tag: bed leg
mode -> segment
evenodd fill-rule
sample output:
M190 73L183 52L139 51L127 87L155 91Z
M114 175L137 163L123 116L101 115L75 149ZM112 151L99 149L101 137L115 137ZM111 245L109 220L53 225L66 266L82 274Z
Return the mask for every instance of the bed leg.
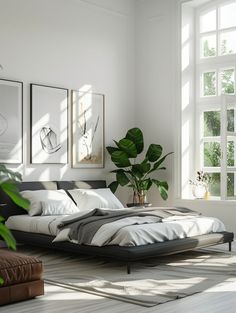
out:
M127 266L127 274L130 274L131 272L131 265L128 261Z
M232 242L230 240L229 245L229 250L231 253L232 249Z

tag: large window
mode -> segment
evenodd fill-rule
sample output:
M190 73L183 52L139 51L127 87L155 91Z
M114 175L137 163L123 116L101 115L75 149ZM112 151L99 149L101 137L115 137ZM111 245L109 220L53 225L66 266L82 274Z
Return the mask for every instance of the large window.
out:
M192 47L193 56L192 64L189 58L189 71L182 72L182 87L185 83L187 77L193 88L187 92L192 94L192 107L190 106L192 117L194 147L192 149L193 163L189 172L190 179L198 169L208 173L211 178L210 191L212 198L225 199L236 198L236 101L235 92L236 40L236 0L232 1L217 0L208 2L200 7L193 6L191 11ZM182 120L186 119L186 113L182 112ZM182 29L187 20L182 18ZM191 117L189 112L188 115L189 120L191 123ZM182 108L184 95L182 93ZM183 56L184 46L182 49L182 58ZM182 149L182 158L184 152ZM184 126L182 123L182 131Z

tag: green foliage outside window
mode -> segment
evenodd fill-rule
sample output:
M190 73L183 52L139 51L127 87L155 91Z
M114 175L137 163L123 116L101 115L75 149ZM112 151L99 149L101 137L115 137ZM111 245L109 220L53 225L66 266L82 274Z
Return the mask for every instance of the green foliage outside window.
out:
M204 57L209 57L216 56L216 49L214 47L210 48L209 47L208 40L205 40L203 46L203 53Z
M204 166L209 167L220 167L221 157L221 151L219 142L215 141L204 143ZM208 111L204 113L204 137L209 137L220 136L220 111ZM221 81L221 92L224 94L234 94L234 69L223 69L220 77ZM204 96L216 95L216 72L205 72L203 78ZM211 173L210 191L212 195L220 196L220 173ZM235 149L233 140L227 143L227 166L234 166L235 164L234 159ZM231 132L235 132L234 119L234 109L229 109L227 112L227 131ZM234 173L228 173L227 178L227 196L234 196ZM216 56L216 49L213 47L209 48L208 40L205 40L203 46L203 53L204 57L212 57ZM227 41L223 39L220 49L221 55L230 54L232 50L227 51Z
M234 69L225 69L227 70L223 70L221 76L221 81L222 93L225 94L234 94Z
M212 96L216 95L216 73L214 72L207 72L203 74L203 78L204 92L204 96Z
M206 142L204 145L204 166L209 167L221 167L221 154L220 143L216 141ZM204 113L204 137L210 136L214 137L215 136L220 136L220 111L208 111ZM215 196L220 196L220 173L210 173L211 177L210 190L211 194ZM234 157L235 150L234 141L228 141L227 146L227 166L235 166ZM227 196L234 196L234 174L230 172L227 176ZM227 127L228 131L234 131L234 109L228 109L227 112Z

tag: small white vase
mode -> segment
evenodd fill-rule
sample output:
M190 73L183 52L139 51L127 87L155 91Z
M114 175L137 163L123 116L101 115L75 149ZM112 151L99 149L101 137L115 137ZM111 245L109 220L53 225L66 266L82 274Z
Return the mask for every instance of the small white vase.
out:
M192 191L193 195L196 199L204 199L206 192L207 192L206 187L205 185L199 184L197 185L193 185Z

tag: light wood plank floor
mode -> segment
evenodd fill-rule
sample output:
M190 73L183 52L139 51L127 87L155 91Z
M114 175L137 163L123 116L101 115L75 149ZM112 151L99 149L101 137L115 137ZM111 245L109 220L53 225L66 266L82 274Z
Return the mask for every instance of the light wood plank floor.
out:
M136 313L152 313L156 312L161 313L220 313L236 313L236 280L232 279L223 284L219 287L210 289L202 293L193 295L185 298L160 305L150 308L146 308L139 306L92 295L45 284L45 296L39 297L35 299L1 307L0 308L0 313L44 313L48 312L53 313L105 313L119 313L123 312ZM228 248L227 244L216 247L219 249L224 250ZM236 243L234 242L233 247L233 251L236 251Z

